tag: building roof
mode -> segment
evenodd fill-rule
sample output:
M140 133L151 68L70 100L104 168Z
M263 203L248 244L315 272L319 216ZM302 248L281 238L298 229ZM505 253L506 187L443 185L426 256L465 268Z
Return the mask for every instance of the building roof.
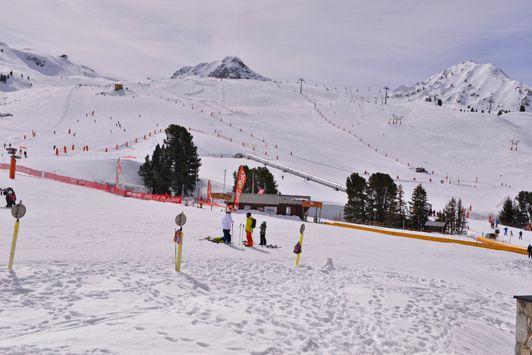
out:
M532 295L515 295L514 297L515 299L524 301L528 302L532 302Z
M312 197L308 196L288 195L266 194L258 194L242 193L240 197L239 204L253 204L270 205L275 206L283 204L300 205L302 201L310 201Z
M430 221L430 220L425 223L425 227L432 227L441 228L445 228L445 227L447 223L442 221Z

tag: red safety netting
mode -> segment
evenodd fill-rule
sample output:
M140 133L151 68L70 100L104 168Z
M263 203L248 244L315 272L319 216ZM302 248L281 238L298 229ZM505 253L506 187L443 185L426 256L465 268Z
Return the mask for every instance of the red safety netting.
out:
M60 182L99 190L126 197L140 199L181 204L183 199L179 196L163 195L129 191L125 189L121 189L110 186L106 184L96 182L82 179L74 178L57 174L33 169L18 165L16 167L16 171L27 175ZM11 165L0 163L0 169L8 170Z

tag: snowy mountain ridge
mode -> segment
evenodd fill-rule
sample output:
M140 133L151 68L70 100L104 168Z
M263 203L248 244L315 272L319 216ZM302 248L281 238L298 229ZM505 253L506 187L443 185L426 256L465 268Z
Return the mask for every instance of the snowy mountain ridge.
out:
M423 81L418 82L411 86L401 86L394 90L393 96L423 101L436 101L441 98L443 104L453 105L479 111L489 112L491 100L491 112L508 111L531 110L530 104L532 100L532 89L521 82L511 79L500 69L489 63L479 63L469 60L447 68Z
M233 56L228 56L222 60L209 63L201 63L195 66L185 66L175 72L171 78L175 79L179 77L191 76L193 75L201 77L210 77L226 79L243 79L264 81L268 81L270 80L251 70L240 58Z
M65 54L57 57L41 53L31 49L16 49L9 46L6 43L0 42L0 91L15 91L20 89L32 87L36 84L41 84L46 85L55 84L67 78L83 77L95 79L101 77L98 73L90 68L85 66L76 64L70 61L69 57Z

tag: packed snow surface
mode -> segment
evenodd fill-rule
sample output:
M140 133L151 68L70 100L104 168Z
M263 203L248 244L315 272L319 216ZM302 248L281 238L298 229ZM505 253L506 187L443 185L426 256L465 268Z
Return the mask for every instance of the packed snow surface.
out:
M2 173L0 184L13 186L28 208L28 213L21 221L14 273L9 273L3 265L0 272L0 353L122 353L126 354L169 353L233 354L248 353L290 354L301 353L421 353L504 354L514 351L515 305L512 295L530 291L532 264L522 255L463 246L397 238L316 224L307 224L300 267L294 267L293 245L297 242L300 222L256 214L259 223L267 221L267 243L279 245L278 249L256 247L249 249L239 244L239 226L244 220L244 214L234 214L233 245L222 245L203 240L207 236L219 236L223 211L128 199L98 191L22 176L11 182ZM182 211L189 217L185 226L182 273L174 272L174 216ZM2 233L0 240L0 262L6 265L14 221L8 210L0 210Z

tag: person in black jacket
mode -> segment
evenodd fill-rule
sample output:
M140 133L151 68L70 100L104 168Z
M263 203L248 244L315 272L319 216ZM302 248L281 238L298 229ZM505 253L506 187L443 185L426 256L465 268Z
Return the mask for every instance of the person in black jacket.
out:
M532 258L532 245L529 244L528 248L527 249L528 253L528 257L531 258Z
M267 222L263 221L260 226L260 244L258 245L263 245L263 246L267 245L266 238L266 227L267 229L266 223Z
M14 191L11 187L9 187L5 189L1 192L6 196L6 208L10 208L16 204L16 195Z

